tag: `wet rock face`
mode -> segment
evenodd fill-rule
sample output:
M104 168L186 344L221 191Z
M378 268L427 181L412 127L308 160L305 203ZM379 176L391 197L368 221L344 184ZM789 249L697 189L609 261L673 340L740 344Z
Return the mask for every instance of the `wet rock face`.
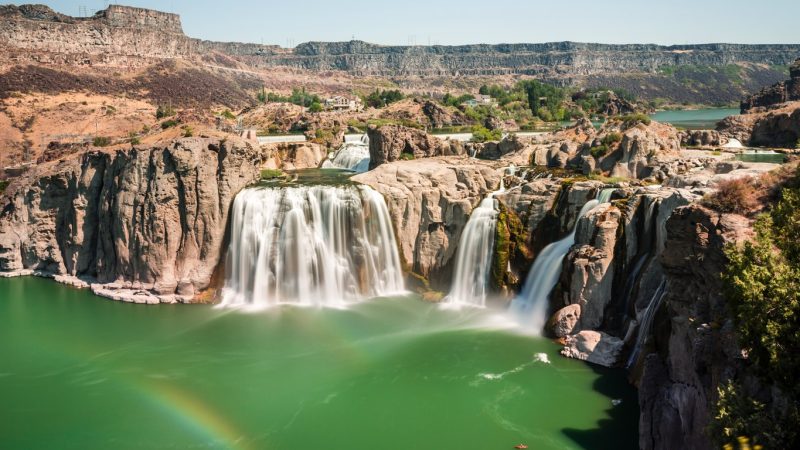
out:
M568 357L585 361L607 367L613 367L615 364L622 350L624 344L622 340L602 332L592 331L582 331L576 334L567 336L564 339L565 344L561 351L562 355Z
M31 270L62 277L78 279L114 296L125 297L126 290L145 291L144 301L191 301L196 293L208 287L220 258L230 204L240 189L258 178L259 151L243 141L220 142L208 139L180 139L163 148L137 148L112 152L92 151L42 166L15 184L5 198L0 221L0 270L10 272Z
M451 265L462 232L472 211L486 195L498 189L500 182L500 171L488 163L461 157L435 157L431 158L386 163L376 169L352 178L356 182L369 185L384 196L397 234L401 260L404 266L414 273L430 280L444 290L449 287L451 280L447 278L447 271L452 269Z
M370 126L368 129L370 157L370 171L384 163L397 161L401 159L415 159L441 156L464 155L465 151L462 143L457 141L443 141L428 134L421 130L395 125L388 125L380 127Z

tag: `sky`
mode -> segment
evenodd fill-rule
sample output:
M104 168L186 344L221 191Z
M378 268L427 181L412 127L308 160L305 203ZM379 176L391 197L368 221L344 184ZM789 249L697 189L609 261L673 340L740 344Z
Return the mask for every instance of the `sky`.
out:
M528 43L564 41L612 43L652 43L665 45L699 43L800 43L800 0L565 0L410 0L376 1L338 0L128 0L114 3L180 13L185 33L192 37L218 41L234 41L292 46L309 41L344 41L356 39L384 45L433 44L450 45L484 43ZM44 3L61 13L76 16L85 9L92 13L107 6L108 2L96 0L33 0L26 3Z

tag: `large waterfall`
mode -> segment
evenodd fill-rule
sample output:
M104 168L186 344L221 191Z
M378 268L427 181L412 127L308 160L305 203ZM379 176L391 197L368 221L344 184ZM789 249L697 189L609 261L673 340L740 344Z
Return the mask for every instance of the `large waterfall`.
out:
M521 316L523 323L528 327L536 332L541 332L545 325L547 317L550 293L556 285L562 269L563 260L575 242L575 237L579 220L598 205L608 202L614 189L604 189L600 194L597 199L588 201L582 208L570 234L561 240L551 244L544 248L537 257L529 273L522 291L518 297L512 302L512 308L514 312Z
M312 305L340 307L355 300L400 292L404 289L399 256L387 208L381 195L367 186L304 186L248 189L239 194L234 201L231 226L231 237L226 269L226 284L223 294L222 306L267 307L280 304Z
M496 230L497 212L493 193L486 197L472 213L460 239L456 259L453 284L450 292L443 302L443 306L458 308L463 306L484 307L485 305L492 259L494 252L494 237Z
M369 170L370 157L369 150L369 141L366 134L359 139L347 139L340 148L330 154L328 159L323 164L322 168L338 168L351 170L361 174Z

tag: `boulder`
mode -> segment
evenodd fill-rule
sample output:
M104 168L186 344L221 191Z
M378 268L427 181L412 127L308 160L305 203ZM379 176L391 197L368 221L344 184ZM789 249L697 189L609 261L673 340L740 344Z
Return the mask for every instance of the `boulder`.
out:
M574 335L565 336L564 341L564 346L560 353L564 356L585 361L607 367L612 367L616 365L624 344L622 340L602 332L584 330Z
M547 325L547 329L556 337L561 338L573 333L578 325L581 315L581 308L579 304L572 304L558 310L550 319Z

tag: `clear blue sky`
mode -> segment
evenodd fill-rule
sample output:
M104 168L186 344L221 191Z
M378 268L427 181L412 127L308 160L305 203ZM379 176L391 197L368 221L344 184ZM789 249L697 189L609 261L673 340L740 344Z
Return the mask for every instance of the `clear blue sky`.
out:
M381 44L435 43L444 44L543 42L570 40L582 42L678 44L720 42L747 43L800 43L800 0L616 0L548 0L400 0L382 1L330 0L129 0L115 3L174 12L181 15L184 30L189 36L212 40L279 44L284 46L313 40L326 41L341 41L353 38ZM78 15L80 6L84 6L92 12L104 8L108 2L93 0L32 0L31 3L44 3L65 14Z

